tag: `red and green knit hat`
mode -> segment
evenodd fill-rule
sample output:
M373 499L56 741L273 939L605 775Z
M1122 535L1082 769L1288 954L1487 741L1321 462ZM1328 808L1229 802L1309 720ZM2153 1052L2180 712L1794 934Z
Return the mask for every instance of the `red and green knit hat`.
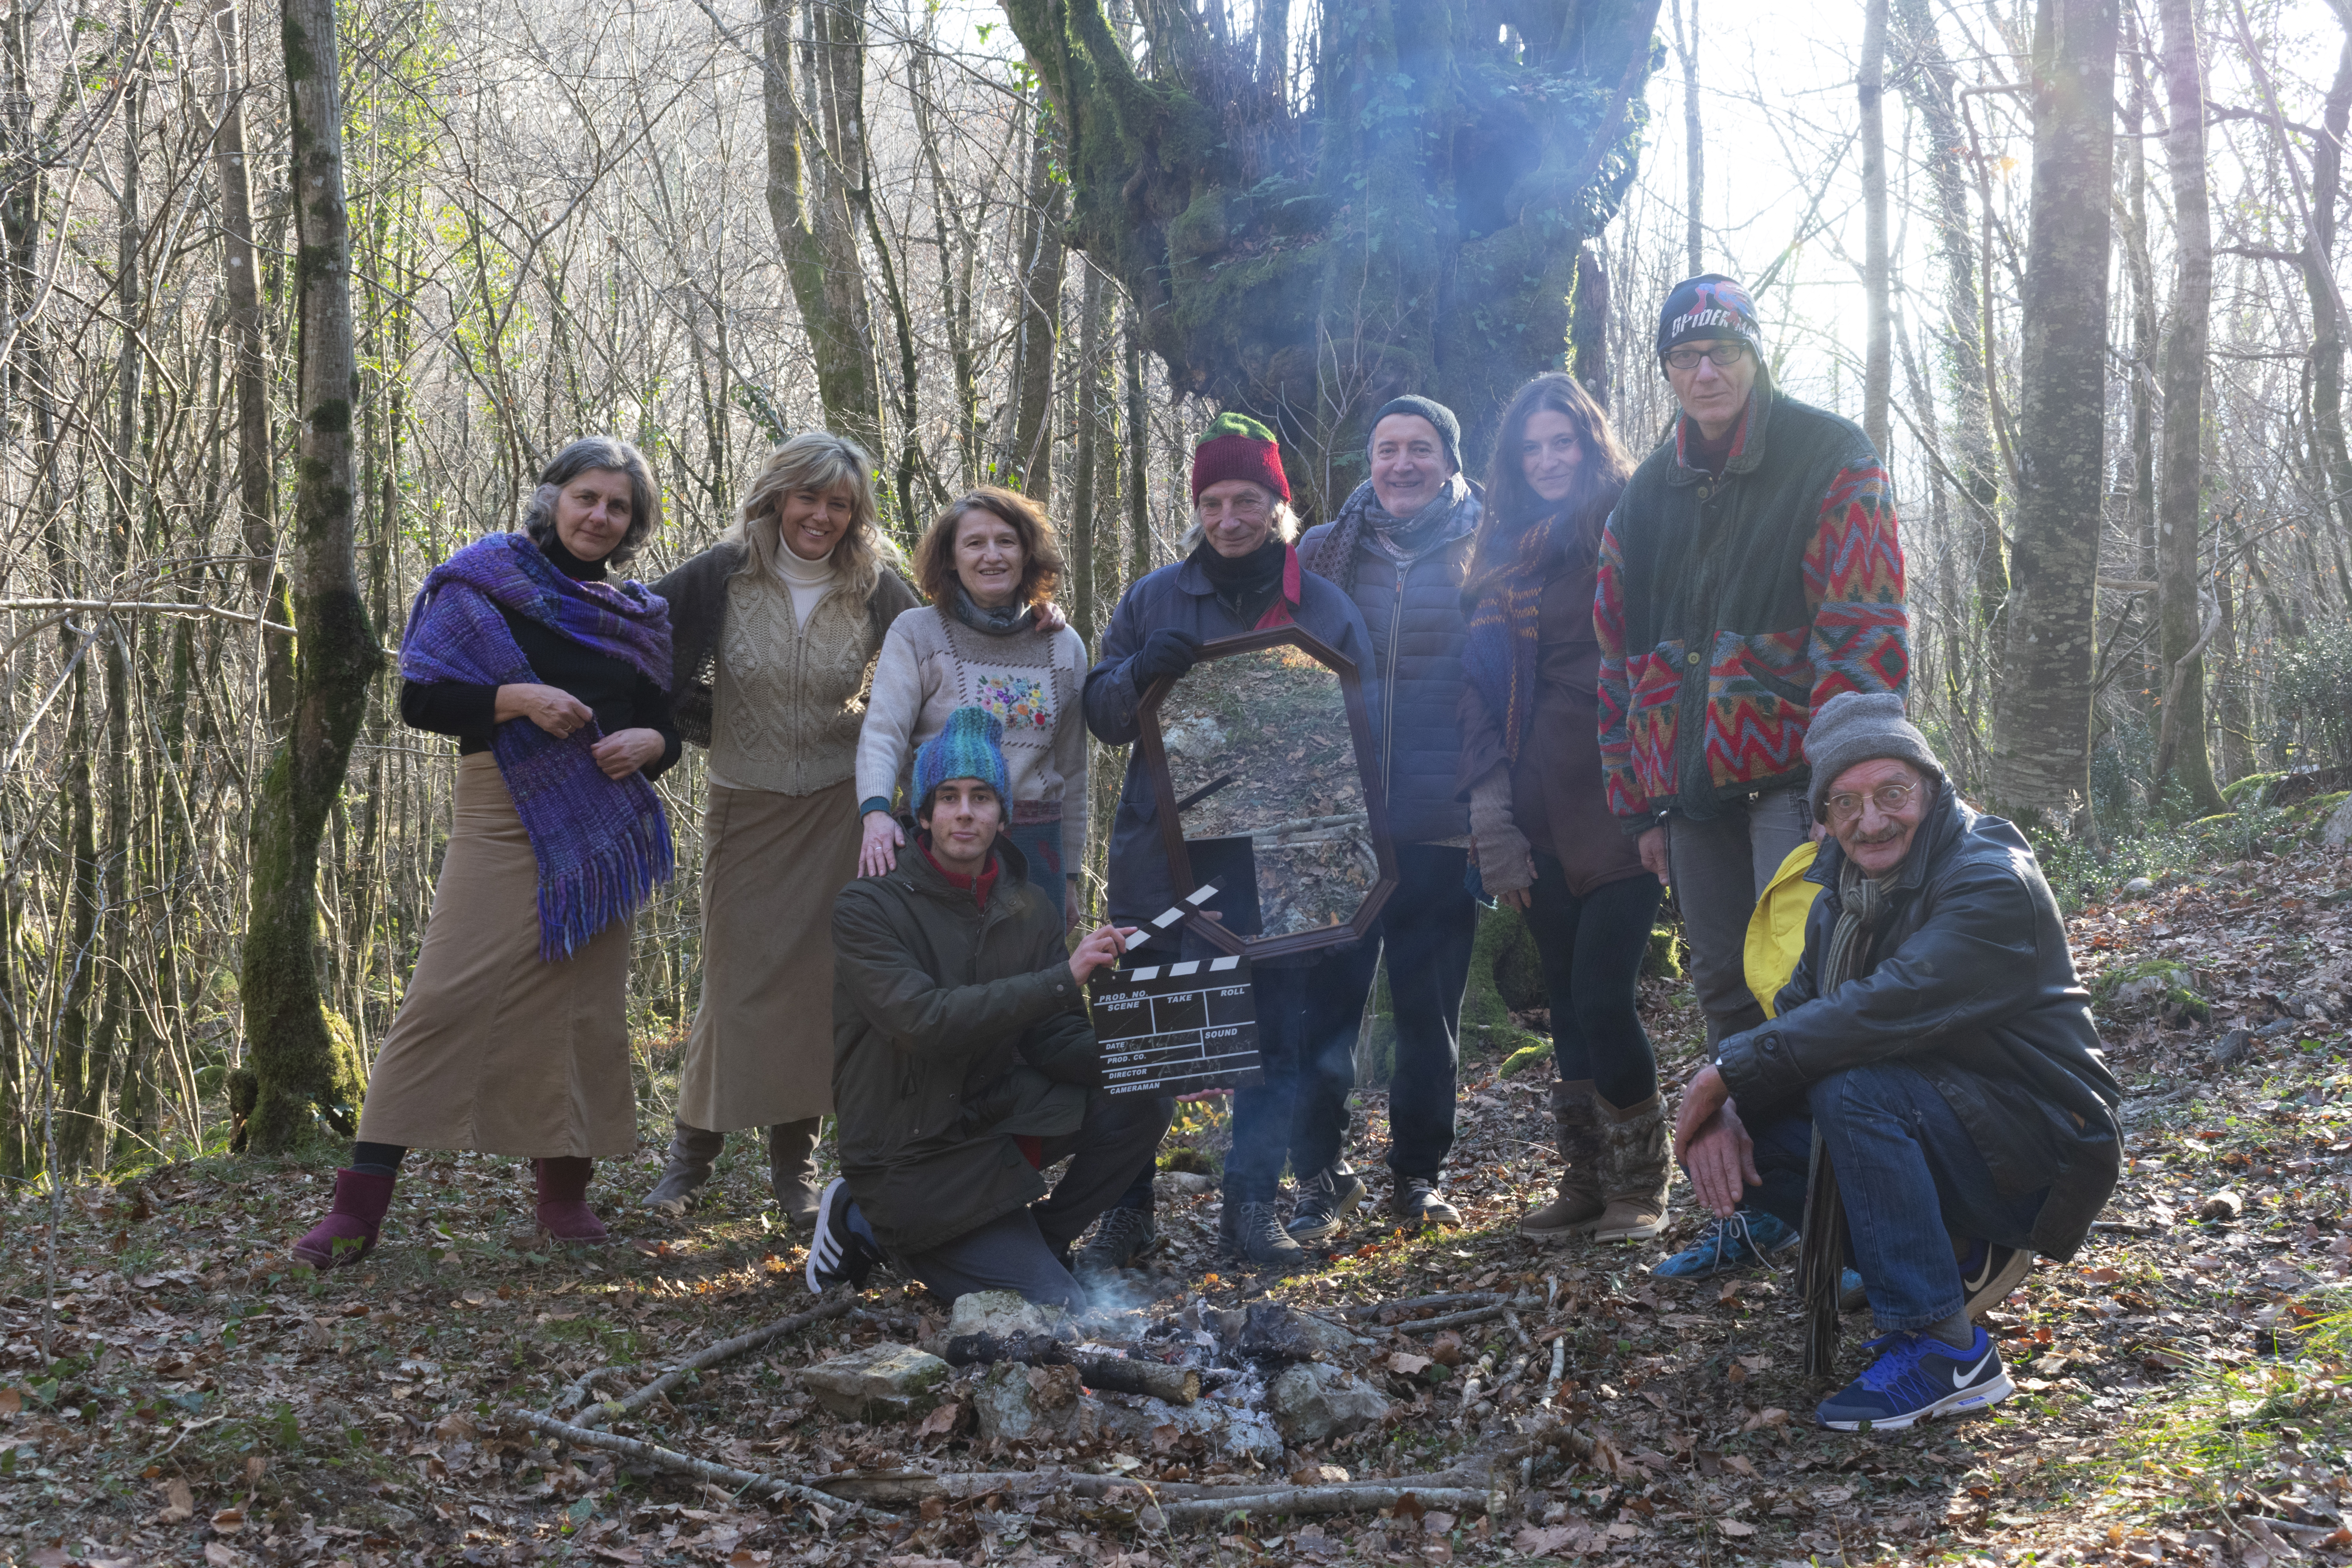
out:
M1206 487L1225 480L1244 479L1260 485L1289 503L1291 496L1275 435L1267 426L1244 415L1229 411L1219 416L1202 435L1194 448L1192 474L1192 493L1195 503Z

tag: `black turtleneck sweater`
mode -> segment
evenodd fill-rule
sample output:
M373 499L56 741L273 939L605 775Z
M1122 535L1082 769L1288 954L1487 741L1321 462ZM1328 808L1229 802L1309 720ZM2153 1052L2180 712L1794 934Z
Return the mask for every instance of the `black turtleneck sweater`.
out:
M1234 559L1221 555L1205 537L1196 546L1193 553L1209 581L1215 596L1244 626L1255 626L1281 595L1288 546L1271 532L1264 544L1251 554Z
M623 659L590 648L502 605L499 610L538 682L561 689L590 708L604 734L635 727L652 728L664 737L662 755L641 770L648 779L658 776L680 757L681 740L671 715L667 694ZM457 738L461 755L489 751L495 728L497 685L404 681L401 697L401 718L411 727ZM542 552L565 576L581 581L605 581L604 563L581 561L557 539L550 538Z

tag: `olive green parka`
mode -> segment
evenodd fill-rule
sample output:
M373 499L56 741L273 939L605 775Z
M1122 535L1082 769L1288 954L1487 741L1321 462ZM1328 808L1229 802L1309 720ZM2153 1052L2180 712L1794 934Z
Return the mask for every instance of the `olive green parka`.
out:
M1046 1184L1020 1152L1014 1135L1054 1136L1077 1129L1089 1089L1102 1085L1099 1045L1069 967L1062 918L1030 880L1023 854L1002 836L994 846L1000 870L983 913L969 889L953 886L914 842L900 851L895 871L853 881L835 900L835 1089L842 1172L866 1220L886 1249L901 1257L926 1252L1045 1195Z

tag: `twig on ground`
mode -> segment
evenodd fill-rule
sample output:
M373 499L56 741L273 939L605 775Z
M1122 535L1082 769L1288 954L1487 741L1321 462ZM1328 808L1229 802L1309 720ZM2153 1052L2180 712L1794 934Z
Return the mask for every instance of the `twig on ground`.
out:
M1445 1293L1347 1307L1339 1310L1340 1315L1352 1319L1379 1319L1382 1314L1393 1311L1407 1312L1426 1308L1433 1309L1467 1304L1500 1303L1507 1299L1499 1293L1473 1291Z
M1234 1496L1204 1497L1150 1505L1168 1526L1216 1522L1239 1510L1272 1515L1319 1515L1393 1508L1407 1494L1428 1507L1462 1511L1488 1510L1492 1495L1487 1490L1465 1488L1421 1488L1389 1481L1294 1488L1270 1492L1253 1492Z
M862 1517L896 1521L899 1516L791 1480L702 1460L646 1442L562 1422L535 1412L509 1407L501 1415L538 1432L580 1447L598 1448L728 1487L740 1493L759 1497L782 1496L815 1507L845 1511Z
M1048 1334L1003 1336L979 1333L955 1336L945 1345L944 1359L952 1366L986 1365L1003 1361L1030 1365L1071 1365L1089 1387L1155 1397L1170 1403L1189 1405L1198 1401L1202 1380L1198 1370L1150 1361L1076 1353Z
M846 1294L806 1311L734 1338L712 1345L622 1399L597 1404L580 1413L578 1425L589 1429L632 1413L661 1396L692 1373L761 1347L774 1340L814 1323L847 1314L860 1307L861 1297Z
M551 1412L575 1410L589 1399L595 1384L609 1377L620 1374L629 1370L626 1365L613 1365L595 1368L583 1373L570 1385L560 1392L551 1405Z
M1507 1330L1523 1351L1534 1349L1533 1342L1527 1333L1515 1311L1508 1305L1500 1309L1500 1314Z
M1432 1318L1398 1323L1393 1327L1400 1332L1415 1335L1486 1321L1505 1315L1508 1310L1498 1298L1488 1304L1462 1311Z

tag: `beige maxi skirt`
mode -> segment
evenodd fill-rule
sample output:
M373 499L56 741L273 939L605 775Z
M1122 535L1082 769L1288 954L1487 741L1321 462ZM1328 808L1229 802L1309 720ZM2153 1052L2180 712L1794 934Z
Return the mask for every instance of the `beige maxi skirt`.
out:
M686 1126L717 1132L800 1121L833 1112L833 906L836 894L855 878L861 836L854 777L804 796L712 785L705 824L702 994L686 1048L676 1118Z
M625 1009L632 921L615 921L567 959L541 961L536 864L528 836L491 752L459 759L453 826L418 963L372 1070L357 1137L362 1142L530 1157L625 1157L636 1146L635 1099Z

